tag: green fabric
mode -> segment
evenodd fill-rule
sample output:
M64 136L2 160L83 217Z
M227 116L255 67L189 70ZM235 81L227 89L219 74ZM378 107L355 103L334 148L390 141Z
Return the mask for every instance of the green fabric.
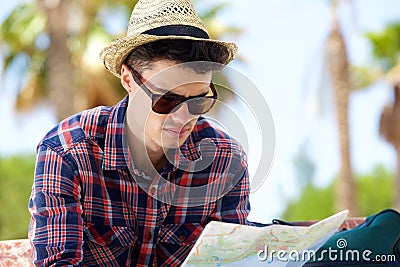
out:
M314 266L361 266L365 267L370 266L400 266L400 213L392 209L386 209L374 215L370 216L360 225L350 230L344 230L335 234L316 252L316 256L303 266L311 267ZM381 259L391 257L390 262L377 261L374 259ZM328 254L331 250L331 256Z

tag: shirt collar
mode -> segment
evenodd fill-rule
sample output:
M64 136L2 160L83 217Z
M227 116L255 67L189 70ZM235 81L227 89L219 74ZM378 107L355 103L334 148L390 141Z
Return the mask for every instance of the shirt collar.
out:
M128 95L118 103L112 107L109 118L107 122L104 151L104 155L102 168L107 170L116 169L124 169L128 168L126 162L129 162L129 156L128 149L125 143L124 130L125 127L124 122L125 115L128 102Z

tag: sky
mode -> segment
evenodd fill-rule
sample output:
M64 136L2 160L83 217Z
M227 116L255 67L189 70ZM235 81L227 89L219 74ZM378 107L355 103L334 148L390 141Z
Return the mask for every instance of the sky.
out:
M268 222L280 216L287 201L298 196L300 185L293 166L293 159L300 145L307 141L307 148L316 166L315 184L322 186L329 184L339 168L339 159L335 119L332 105L328 103L333 99L329 89L324 92L323 114L319 116L317 95L318 81L322 75L323 47L330 25L329 0L296 0L220 1L203 0L197 5L200 9L217 2L229 2L229 7L218 17L221 23L232 24L244 29L243 34L234 40L239 45L239 53L245 62L233 62L230 66L249 79L263 96L272 115L276 137L273 163L267 179L259 189L251 194L252 211L250 217L251 221ZM375 165L381 163L390 168L395 168L395 152L378 134L379 116L384 105L392 99L390 87L383 81L362 90L353 92L350 101L350 122L351 154L354 170L358 173L365 173L373 169ZM1 77L0 104L0 156L23 152L34 152L36 144L56 122L49 106L42 106L29 113L14 114L12 104L19 79L13 72L6 77ZM344 1L340 8L340 20L343 28L352 64L367 64L371 62L370 47L363 37L364 31L379 31L389 22L400 20L400 2L396 0L360 0L356 1ZM0 21L12 5L11 1L0 0ZM250 153L250 175L255 172L258 158ZM250 142L250 151L258 145Z

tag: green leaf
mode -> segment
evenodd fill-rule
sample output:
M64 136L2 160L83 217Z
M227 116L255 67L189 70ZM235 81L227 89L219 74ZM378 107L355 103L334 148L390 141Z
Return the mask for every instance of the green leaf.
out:
M354 89L361 89L370 86L381 78L383 78L384 74L383 70L381 68L377 68L364 66L351 66L351 74L352 84Z
M372 45L373 55L377 61L381 64L382 68L386 71L394 66L399 63L400 57L400 22L396 22L389 25L383 31L379 32L369 32L365 34L366 38L370 41Z

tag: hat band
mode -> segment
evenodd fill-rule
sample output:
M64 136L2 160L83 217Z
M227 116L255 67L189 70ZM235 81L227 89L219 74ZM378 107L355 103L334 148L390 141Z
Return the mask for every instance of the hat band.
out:
M160 36L171 36L169 35L178 36L188 36L198 38L209 39L209 37L207 33L201 29L200 29L196 27L185 25L165 25L167 26L156 27L158 28L151 29L142 33L145 34Z

